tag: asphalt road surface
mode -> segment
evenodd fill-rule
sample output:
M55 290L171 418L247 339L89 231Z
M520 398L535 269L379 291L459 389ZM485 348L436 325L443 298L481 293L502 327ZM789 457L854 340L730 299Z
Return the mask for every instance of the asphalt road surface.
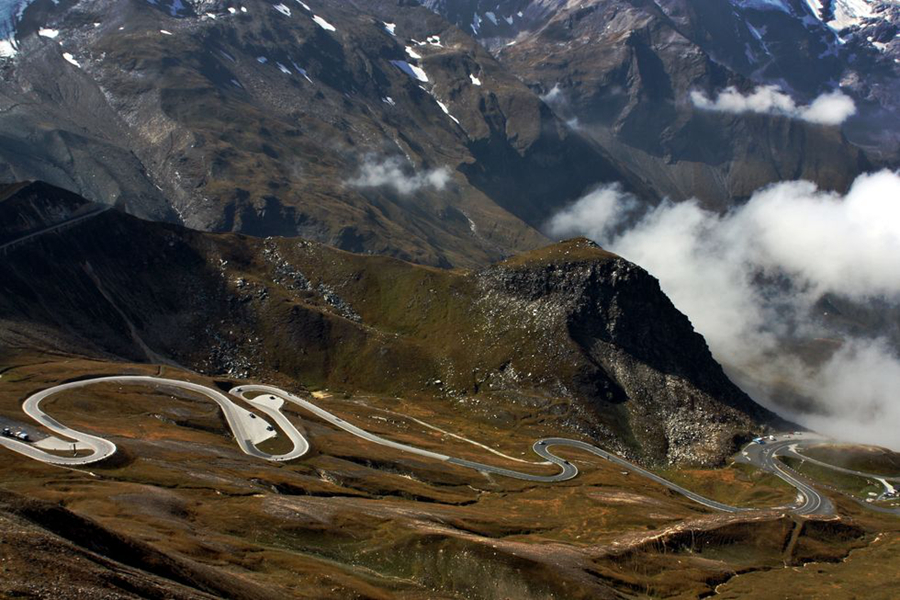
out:
M798 490L798 502L791 508L796 514L811 515L829 515L834 514L834 507L830 500L822 495L813 487L778 460L778 456L787 454L792 446L797 446L804 443L826 441L820 436L809 433L781 434L774 440L764 440L762 444L752 443L744 448L736 460L749 463L780 478L794 487Z
M75 443L90 453L82 456L63 456L45 451L32 444L12 438L0 437L0 445L33 459L56 465L81 466L104 460L116 452L115 444L100 437L74 430L58 422L40 409L40 403L49 396L100 383L134 384L187 391L201 395L217 403L222 411L241 450L248 455L270 461L287 461L302 457L309 451L309 443L282 411L285 403L293 404L335 426L369 442L427 458L473 469L483 473L542 483L551 483L569 480L577 476L578 470L575 465L553 453L550 448L571 448L591 453L676 492L697 503L718 511L735 513L753 510L729 505L710 499L686 489L627 460L583 441L554 437L537 440L533 446L534 453L559 469L557 473L546 475L533 474L454 457L390 440L366 431L307 400L275 387L263 385L246 385L235 387L229 392L272 419L293 444L292 450L284 454L272 455L261 451L253 444L246 423L250 413L217 390L201 385L183 381L149 376L109 376L63 384L34 394L24 401L23 410L27 415L54 433ZM797 449L804 444L825 441L821 437L811 434L783 434L774 440L748 444L735 460L751 464L784 480L798 491L797 501L790 506L776 507L804 515L834 515L834 505L804 479L777 460L778 456L793 454L803 459ZM841 469L862 476L867 475Z
M42 411L40 405L44 399L57 394L101 383L138 384L153 387L165 387L197 393L217 403L222 411L239 447L248 455L271 461L286 461L300 457L308 451L308 444L301 434L292 426L285 432L294 443L293 449L286 454L272 455L258 450L251 440L251 436L240 411L245 411L217 390L205 386L183 381L146 376L111 376L67 383L44 390L27 398L23 405L23 411L31 418L57 435L79 444L83 448L89 450L90 454L79 456L63 456L47 452L31 444L12 438L0 436L0 445L37 460L56 465L81 466L101 461L113 455L117 448L112 442L96 436L74 430L62 424Z

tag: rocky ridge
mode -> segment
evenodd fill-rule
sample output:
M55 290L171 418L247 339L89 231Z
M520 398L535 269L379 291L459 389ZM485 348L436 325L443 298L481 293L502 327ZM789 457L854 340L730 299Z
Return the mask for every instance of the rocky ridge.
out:
M645 271L581 238L558 244L475 271L442 271L387 258L349 254L304 240L205 234L140 220L112 210L50 235L39 236L10 250L0 269L0 339L9 351L50 351L113 359L172 363L210 374L277 381L283 378L324 386L402 396L420 394L441 398L504 423L505 406L528 407L537 414L560 414L571 429L648 462L716 464L730 453L737 442L779 420L749 399L729 381L689 322L660 291L658 282Z

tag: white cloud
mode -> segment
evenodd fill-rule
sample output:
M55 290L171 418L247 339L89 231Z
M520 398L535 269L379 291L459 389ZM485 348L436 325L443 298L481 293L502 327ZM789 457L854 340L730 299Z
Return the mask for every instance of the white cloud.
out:
M608 239L615 230L638 205L634 198L624 193L618 183L607 186L602 186L587 194L567 209L556 214L548 223L548 231L552 237L567 237L586 234L595 239Z
M845 196L818 190L809 182L786 182L761 189L744 205L723 216L702 209L697 202L669 203L641 211L635 199L614 186L593 191L551 219L546 230L554 237L585 235L647 269L660 280L663 289L706 338L714 354L756 399L769 405L776 392L788 389L810 399L816 404L803 414L786 413L830 435L900 448L900 394L900 358L886 340L859 337L817 342L818 349L831 347L832 354L814 364L789 350L789 341L834 337L825 326L815 304L826 294L861 303L875 300L895 305L900 303L900 173L884 171L859 177Z
M737 113L749 112L771 114L780 114L814 123L829 125L839 125L856 112L856 107L852 99L839 90L822 94L807 106L798 106L792 98L777 86L767 85L758 87L746 96L733 87L728 87L713 100L700 91L691 92L690 97L693 104L698 108L711 111Z
M408 195L425 188L430 188L440 191L444 190L450 180L450 171L443 167L412 174L409 165L397 157L389 157L382 160L369 156L364 161L357 176L347 182L350 186L362 188L387 187L402 195Z
M852 99L837 89L836 91L820 95L807 107L802 110L801 117L806 121L828 125L838 125L857 112Z

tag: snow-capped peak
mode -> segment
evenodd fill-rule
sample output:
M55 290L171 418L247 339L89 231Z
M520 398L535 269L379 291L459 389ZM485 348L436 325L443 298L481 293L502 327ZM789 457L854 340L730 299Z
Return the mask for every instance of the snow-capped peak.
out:
M884 0L803 0L808 12L818 20L826 24L835 31L840 31L852 26L859 26L867 19L874 17L876 13L875 7ZM762 10L777 10L800 17L807 16L802 14L797 15L788 0L732 0L733 4L741 7Z
M875 13L873 9L872 3L867 0L832 0L830 15L824 9L822 18L829 26L838 31L842 30L848 27L859 25L865 20L873 17Z

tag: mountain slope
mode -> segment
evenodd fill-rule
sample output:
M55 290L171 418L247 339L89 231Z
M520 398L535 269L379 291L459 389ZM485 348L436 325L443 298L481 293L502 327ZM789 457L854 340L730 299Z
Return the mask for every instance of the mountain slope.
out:
M193 232L176 226L141 221L116 211L106 211L73 227L36 237L9 249L0 268L0 340L9 351L65 352L121 360L176 364L206 372L276 380L283 376L313 384L395 395L423 394L477 408L481 404L502 415L504 405L565 414L568 426L650 461L717 463L729 454L737 441L777 419L757 405L728 380L686 318L674 308L647 272L581 239L529 253L478 271L443 271L386 258L355 255L297 239L261 239ZM0 218L9 219L22 209L13 196L0 203ZM42 203L52 203L55 196L51 187L42 189Z
M855 57L838 45L834 31L824 25L812 25L799 16L749 2L724 11L721 2L671 0L659 3L624 0L594 0L587 2L436 0L423 3L470 31L507 66L547 100L574 127L597 140L623 166L640 174L659 195L679 200L696 196L709 207L723 208L771 182L799 178L810 179L827 188L845 190L857 173L870 167L867 158L844 138L841 128L810 123L780 114L734 114L697 109L691 101L693 91L714 97L730 86L747 95L758 84L782 85L798 104L807 103L823 92L830 91L852 71L863 70L872 85L893 86L900 78L895 64L867 54ZM896 149L890 131L900 131L896 107L869 102L866 90L844 86L859 102L860 118L847 123L846 132L861 142L890 154ZM880 142L864 133L888 114L892 115Z
M545 242L536 229L552 211L600 181L622 181L641 192L640 180L614 165L597 145L567 128L540 99L469 37L423 7L395 2L282 4L261 0L243 3L83 0L76 2L36 2L26 8L16 30L17 54L2 61L0 92L0 176L7 180L42 179L147 218L182 223L196 229L243 232L255 235L301 235L350 250L383 253L437 266L481 264Z

